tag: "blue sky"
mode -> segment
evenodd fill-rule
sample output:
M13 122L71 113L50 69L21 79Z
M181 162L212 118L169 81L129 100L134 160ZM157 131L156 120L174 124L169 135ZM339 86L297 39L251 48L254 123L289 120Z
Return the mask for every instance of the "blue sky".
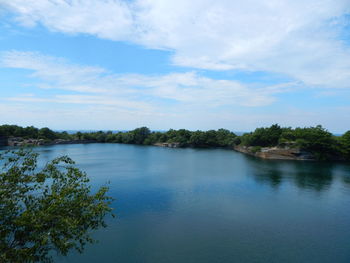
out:
M83 1L73 0L0 0L0 123L18 124L24 126L31 125L56 129L100 129L124 130L144 126L157 130L185 128L193 130L225 128L236 131L248 131L260 126L266 126L276 123L286 126L312 126L320 124L336 134L350 129L350 0L283 0L279 1L257 0L244 1L232 0L180 0L176 1L164 0L87 0Z

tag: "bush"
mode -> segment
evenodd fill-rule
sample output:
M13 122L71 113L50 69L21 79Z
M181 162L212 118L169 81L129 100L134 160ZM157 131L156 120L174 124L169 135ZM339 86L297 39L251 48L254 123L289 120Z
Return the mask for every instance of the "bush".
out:
M251 150L251 152L255 154L255 153L260 152L261 152L262 147L260 146L254 146Z

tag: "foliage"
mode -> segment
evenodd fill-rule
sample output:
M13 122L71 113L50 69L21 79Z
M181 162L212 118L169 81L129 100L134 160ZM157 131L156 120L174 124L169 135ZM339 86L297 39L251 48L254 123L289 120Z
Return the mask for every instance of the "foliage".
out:
M158 142L164 142L164 138L163 133L159 132L151 132L147 138L145 139L144 144L147 145L152 145Z
M261 146L255 146L250 150L254 153L261 152L262 148Z
M132 144L137 144L152 145L156 143L179 143L181 147L229 147L233 145L236 135L229 131L224 129L214 130L210 130L205 132L201 131L194 131L194 132L184 129L175 130L171 129L165 132L152 132L146 127L142 127L126 132L110 133L107 137L106 141L110 142ZM101 142L95 135L96 134L89 133L89 139L94 139ZM85 139L87 134L83 134Z
M47 140L61 139L72 140L80 140L92 142L99 142L153 145L157 143L178 143L180 147L232 147L236 145L267 147L281 146L282 147L299 148L314 155L316 159L323 160L328 160L332 159L341 160L345 159L350 161L350 131L339 137L334 136L321 126L300 128L280 127L277 123L268 127L257 128L252 132L238 136L229 130L223 129L204 131L191 131L184 129L175 130L171 129L165 132L151 132L149 128L143 127L129 131L112 133L112 131L84 132L78 132L75 134L69 134L65 132L60 133L51 131L48 128L38 129L31 126L24 128L13 125L6 125L0 126L0 137L5 136L21 136L25 138L43 138Z
M229 131L224 129L204 131L194 131L194 132L183 129L178 130L170 130L164 134L161 138L163 142L178 142L181 146L202 147L228 147L233 145L233 141L236 136L235 134Z
M346 147L346 139L343 139L343 145L339 144L335 136L319 125L315 127L297 128L294 129L290 128L282 128L276 124L270 127L264 128L257 128L254 132L245 134L240 137L242 145L251 146L259 146L263 147L270 146L284 146L297 147L313 154L315 158L320 160L341 159L341 149Z
M149 136L150 132L149 128L145 127L140 127L142 128L138 128L132 131L131 132L132 136L132 140L134 144L143 144L146 138Z
M59 132L55 132L50 129L46 127L41 129L36 128L32 126L25 127L21 127L16 125L1 125L0 128L0 137L21 137L27 139L43 139L49 141L56 139L70 139L71 137L65 132L61 133Z
M46 127L41 129L38 132L38 136L40 139L44 139L53 140L59 137L58 136L54 131L53 131Z
M300 148L312 153L316 156L317 159L323 160L332 158L332 154L333 155L337 154L336 143L333 135L322 127L319 125L315 127L305 128L296 128L294 131L294 135L296 139L296 143Z
M263 146L261 147L273 146L277 145L279 139L283 131L283 129L277 124L275 124L270 127L266 128L257 128L253 133L247 134L243 137L243 144L249 146Z
M340 140L340 148L346 160L350 160L350 131L348 131L343 135L341 136L339 142Z
M60 157L46 164L41 170L37 163L38 154L33 153L26 150L20 150L13 152L7 152L1 155L2 168L0 172L0 262L53 262L49 252L53 250L65 256L72 248L82 252L86 243L94 242L89 233L91 231L105 226L104 217L112 211L110 207L112 199L106 196L107 187L102 187L93 195L88 184L89 180L86 174L74 166L74 162L67 156Z

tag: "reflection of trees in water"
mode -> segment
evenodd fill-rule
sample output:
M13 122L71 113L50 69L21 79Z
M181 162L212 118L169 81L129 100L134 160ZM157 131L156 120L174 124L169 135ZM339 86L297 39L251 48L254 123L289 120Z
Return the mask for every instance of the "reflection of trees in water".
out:
M266 160L251 158L247 158L249 167L251 168L250 173L258 183L269 184L272 188L277 188L285 181L291 182L300 189L309 190L320 192L326 191L332 185L333 177L333 172L337 164L313 162L278 161L274 160ZM350 177L343 177L343 182L350 184Z
M314 190L320 192L328 189L331 185L333 180L333 176L332 172L333 168L331 164L316 164L318 163L308 164L306 163L302 165L296 165L297 169L295 176L295 184L300 188L305 189L309 189Z
M348 176L343 176L342 179L343 183L350 185L350 175Z
M283 179L281 171L276 167L270 166L264 164L263 166L259 165L255 165L254 164L252 176L253 175L255 180L258 182L265 184L270 184L270 186L274 188L278 188L281 183L282 183Z

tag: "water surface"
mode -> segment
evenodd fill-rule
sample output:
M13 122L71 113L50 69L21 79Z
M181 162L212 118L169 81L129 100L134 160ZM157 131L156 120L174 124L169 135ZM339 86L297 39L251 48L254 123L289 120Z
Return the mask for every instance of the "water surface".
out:
M83 254L72 253L66 258L57 256L54 262L120 262L124 263L133 262L201 263L232 262L318 262L350 262L350 166L346 164L288 161L261 160L229 150L175 149L156 147L114 144L89 144L85 145L62 145L35 148L41 153L42 160L49 160L59 155L66 154L73 158L90 176L94 189L110 181L110 195L117 199L114 205L118 219L108 219L108 228L97 231L94 235L100 242L94 245L89 245Z

